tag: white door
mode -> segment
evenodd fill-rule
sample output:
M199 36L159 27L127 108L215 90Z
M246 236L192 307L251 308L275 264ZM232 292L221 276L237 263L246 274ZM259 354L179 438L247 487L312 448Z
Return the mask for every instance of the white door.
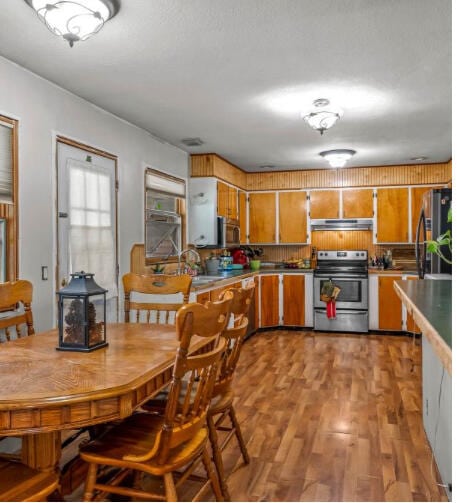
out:
M57 171L58 241L58 261L57 274L58 288L69 282L71 273L82 271L93 273L96 283L107 290L107 321L118 321L118 271L117 246L116 161L111 158L95 154L81 148L57 141Z

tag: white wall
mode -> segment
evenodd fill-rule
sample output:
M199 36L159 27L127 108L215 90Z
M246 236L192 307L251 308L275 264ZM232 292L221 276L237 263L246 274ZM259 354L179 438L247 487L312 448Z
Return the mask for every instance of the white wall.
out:
M54 316L56 248L55 229L55 135L59 134L101 149L118 156L118 170L120 183L119 198L119 241L120 277L129 270L130 251L133 243L143 242L143 185L144 167L149 166L186 179L188 175L188 156L186 152L157 140L145 131L123 121L5 59L0 56L0 114L19 120L19 277L30 280L34 287L33 309L36 330L41 331L55 326ZM49 269L49 281L41 281L41 265L47 265ZM128 95L118 97L128 100Z

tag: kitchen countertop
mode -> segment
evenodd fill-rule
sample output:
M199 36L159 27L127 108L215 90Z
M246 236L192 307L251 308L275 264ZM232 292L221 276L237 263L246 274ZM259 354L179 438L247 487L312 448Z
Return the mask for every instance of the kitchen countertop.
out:
M394 287L398 295L406 307L409 313L412 313L414 320L428 339L447 371L451 374L452 368L452 322L451 318L452 304L452 281L446 280L426 280L412 281L404 280L402 281L395 281Z

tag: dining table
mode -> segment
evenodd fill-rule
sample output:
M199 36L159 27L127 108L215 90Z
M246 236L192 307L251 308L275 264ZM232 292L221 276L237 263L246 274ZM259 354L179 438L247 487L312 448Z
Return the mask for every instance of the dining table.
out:
M1 344L0 357L0 436L22 436L22 462L36 469L57 471L61 454L61 432L121 419L130 415L147 400L155 395L171 381L174 362L179 343L175 327L171 325L144 323L113 323L106 326L108 346L90 352L60 351L56 349L58 345L58 331L55 329ZM188 352L197 352L210 344L210 340L194 335Z

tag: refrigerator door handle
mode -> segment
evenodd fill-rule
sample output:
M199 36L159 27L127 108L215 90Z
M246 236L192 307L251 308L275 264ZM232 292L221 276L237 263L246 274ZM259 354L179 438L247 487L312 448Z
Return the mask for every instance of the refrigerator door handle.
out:
M416 266L418 274L420 279L424 278L425 271L426 253L426 221L425 217L424 208L422 208L420 214L416 232L415 254L416 256ZM421 251L421 244L422 246L422 254ZM424 238L421 240L421 236Z

